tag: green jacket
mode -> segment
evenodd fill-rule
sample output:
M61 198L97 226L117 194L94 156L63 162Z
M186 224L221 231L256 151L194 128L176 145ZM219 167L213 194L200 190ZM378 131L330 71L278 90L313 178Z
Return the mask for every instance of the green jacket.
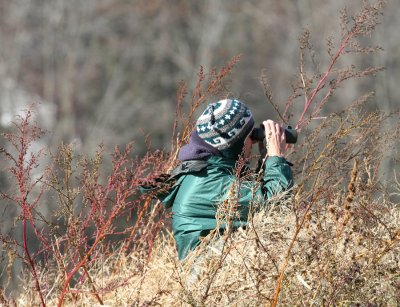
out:
M172 222L173 232L177 247L179 259L185 258L189 251L195 249L200 243L200 238L209 234L217 225L216 214L218 205L222 203L228 196L235 179L234 173L235 160L230 159L219 156L212 156L207 159L206 166L199 171L186 173L177 176L177 180L170 190L157 196L167 208L172 207ZM288 163L284 158L276 157L268 157L266 164L262 184L250 181L245 181L240 185L239 212L241 217L232 222L234 228L246 225L249 208L250 204L265 202L265 199L290 188L293 184L292 172ZM225 225L220 225L221 230L225 229Z

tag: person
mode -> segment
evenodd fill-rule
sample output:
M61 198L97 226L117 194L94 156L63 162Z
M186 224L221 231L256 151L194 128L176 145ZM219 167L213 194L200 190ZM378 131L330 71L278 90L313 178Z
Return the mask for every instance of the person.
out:
M217 222L216 216L218 208L228 196L233 183L239 179L235 177L235 166L240 157L246 160L250 158L252 151L252 146L258 142L250 137L254 127L254 118L248 107L242 102L236 99L225 99L209 104L197 121L195 130L191 133L189 142L180 149L178 156L181 163L171 174L167 182L172 182L167 189L158 190L157 198L168 208L172 208L172 221L173 233L176 243L179 259L184 259L190 250L194 250L201 242L201 238L206 236L218 226L218 231L223 232L227 224ZM231 224L234 229L246 225L249 209L254 201L266 204L267 199L292 187L293 179L290 165L284 157L284 152L286 143L284 129L277 123L271 120L264 120L263 124L267 140L267 153L268 157L265 163L261 184L254 181L248 181L240 186L238 205L239 214ZM144 191L155 190L145 187Z

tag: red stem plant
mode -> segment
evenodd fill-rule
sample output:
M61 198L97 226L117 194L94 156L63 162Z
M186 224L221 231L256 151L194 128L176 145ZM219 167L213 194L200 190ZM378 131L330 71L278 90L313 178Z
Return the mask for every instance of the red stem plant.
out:
M11 202L20 205L23 234L22 241L25 262L29 267L41 305L46 306L46 297L54 297L53 291L57 294L57 305L61 306L67 297L76 301L79 293L85 293L82 287L85 283L99 304L104 305L102 294L115 289L118 285L100 285L91 275L91 270L101 267L101 259L106 255L111 255L117 248L111 244L114 237L122 238L117 245L132 253L149 256L153 243L164 223L164 213L163 206L153 202L151 196L143 196L138 191L143 179L151 180L173 168L177 160L177 153L181 145L187 140L192 129L192 122L195 110L203 103L212 97L226 93L226 78L231 72L239 57L235 57L219 71L213 70L207 75L200 69L197 82L186 114L182 103L186 97L186 85L181 83L177 99L176 119L173 129L173 145L169 154L159 151L151 153L149 143L147 154L142 158L131 159L132 145L127 145L123 151L116 147L113 155L111 172L103 174L103 150L101 145L94 158L80 158L75 155L72 145L61 144L56 155L50 155L52 159L51 171L38 177L33 172L38 166L44 150L34 153L28 152L43 133L31 120L32 110L26 111L16 124L16 133L4 135L6 141L14 146L14 154L5 148L1 151L12 164L7 170L15 177L18 187L15 196L8 192L2 192L1 196ZM33 256L28 247L27 230L28 222L32 228L39 251ZM49 200L56 201L56 209L50 204L51 216L40 211ZM43 267L52 268L47 270L47 280L41 280L38 273ZM124 219L135 219L134 223L119 230ZM144 274L144 265L139 260L137 274ZM45 225L40 233L37 227ZM120 285L124 284L128 280L121 280ZM40 263L40 259L44 259L44 263ZM15 247L19 244L17 239Z
M35 210L38 205L44 190L43 185L40 184L42 176L35 179L35 170L38 168L40 159L43 154L43 149L36 152L32 152L32 143L43 134L42 130L36 126L29 125L33 113L27 109L24 117L18 116L14 125L16 129L16 133L4 133L3 136L11 146L10 150L0 149L0 153L11 163L7 170L14 178L17 186L15 194L0 192L0 197L14 203L19 206L21 212L19 218L22 222L22 234L23 258L29 269L32 275L34 284L43 307L45 304L37 270L35 257L30 249L28 245L28 224L31 226L36 236L40 239L44 246L44 248L48 248L49 243L40 232L36 223L36 215Z
M30 269L35 288L39 296L41 305L46 306L45 299L52 290L47 280L41 281L39 274L42 267L39 259L45 259L47 267L51 267L54 262L60 277L64 278L54 286L59 288L58 305L61 306L68 292L79 294L79 290L71 290L72 284L80 285L85 279L90 286L91 291L99 303L103 304L98 287L90 276L90 270L94 265L98 266L100 254L114 251L107 240L117 235L126 237L122 241L130 239L125 244L130 251L151 249L151 243L158 233L163 221L161 208L143 213L142 204L146 204L150 201L138 195L138 179L143 177L149 165L163 165L159 162L164 156L157 154L148 154L142 159L132 160L130 156L132 146L128 145L123 152L116 148L113 157L112 172L107 176L101 176L102 150L99 150L94 159L83 158L77 162L71 146L61 144L59 152L54 158L53 170L46 175L36 176L35 172L45 151L31 152L33 145L44 132L31 122L32 111L28 110L15 124L16 132L2 135L13 147L13 152L4 148L0 151L12 165L7 169L15 178L18 188L15 194L8 192L1 192L1 197L21 207L22 235L21 244L16 241L15 250L22 244L24 253L23 258ZM40 205L45 203L44 193L47 187L50 198L57 197L59 208L50 217L40 212ZM141 212L137 217L135 226L118 231L116 220L124 216L135 216L135 212ZM28 223L33 230L35 242L39 247L36 255L31 252L28 245ZM138 231L138 224L147 231ZM41 232L38 228L45 225ZM6 237L1 235L3 242Z
M346 8L341 11L341 37L336 48L331 37L328 41L328 52L330 60L324 73L318 71L312 75L306 75L305 66L307 51L315 68L320 67L315 58L315 53L312 47L310 31L306 30L300 38L300 66L298 79L295 83L293 93L287 100L283 112L279 110L278 103L275 102L265 74L261 78L261 82L264 88L265 95L276 111L282 122L287 123L289 118L294 115L289 113L292 108L296 100L302 97L304 98L304 105L300 115L295 126L296 129L300 130L308 125L312 119L318 116L321 112L324 106L337 88L344 82L353 78L359 78L373 75L385 69L382 67L371 67L357 71L354 65L344 68L337 68L339 60L344 56L351 53L362 53L366 54L376 52L382 50L380 46L368 47L362 47L357 39L371 35L379 23L379 20L386 1L380 0L372 5L365 4L358 14L349 17ZM310 111L311 105L314 105L314 109Z
M272 101L272 95L264 76L262 79L266 95L269 100L276 110L282 121L286 123L291 115L289 111L293 106L296 99L304 97L304 106L298 119L295 128L300 131L310 124L312 119L318 117L325 105L338 87L342 85L346 80L373 75L384 69L381 67L371 67L361 70L356 70L355 66L343 68L337 68L340 59L347 54L352 53L370 53L383 49L379 47L361 47L357 39L371 35L379 23L379 19L385 4L384 0L380 0L375 3L370 5L366 3L357 14L349 18L346 10L342 10L341 19L342 33L336 51L331 40L328 43L328 52L330 56L330 61L324 73L317 73L309 77L305 71L305 58L307 50L310 53L312 62L315 64L314 52L313 52L310 41L310 32L306 30L300 39L300 71L299 78L292 94L288 99L285 105L284 112L280 112L277 104ZM313 204L312 200L304 211L304 215L299 223L288 249L277 280L272 306L276 306L278 302L280 290L293 245L296 241L299 233L303 227L305 217ZM314 106L312 111L310 106Z
M16 191L1 192L1 197L11 204L19 205L21 212L20 217L22 229L22 240L12 240L10 236L0 235L1 240L8 247L13 242L13 252L17 252L20 245L24 251L21 257L30 269L31 275L42 306L46 306L46 299L55 288L58 293L58 306L62 305L68 293L80 293L79 286L86 280L98 302L102 305L101 289L90 276L91 267L101 265L99 258L104 253L112 253L113 249L109 240L118 235L123 237L121 244L126 241L127 250L141 252L146 250L149 255L153 240L158 233L163 222L161 207L143 212L149 200L138 195L139 179L148 174L148 166L164 164L159 162L165 157L157 153L147 155L142 159L132 160L130 156L132 146L128 145L123 152L116 148L113 157L112 172L106 176L101 176L102 150L98 151L94 159L83 158L77 161L71 145L61 145L59 152L55 157L51 172L39 173L39 166L43 161L44 150L33 151L34 145L44 132L32 122L32 110L27 110L24 116L18 117L15 123L15 133L2 134L10 148L2 148L1 152L11 164L6 170L15 177ZM45 264L47 268L57 267L56 271L62 280L56 279L52 288L50 275L45 281L39 276ZM45 191L49 194L48 199L58 198L58 207L50 217L42 212L46 203ZM135 217L135 212L140 212L133 227L128 226L122 230L117 230L118 222L122 217ZM28 241L33 245L37 244L36 253L31 252ZM33 236L28 234L28 223L33 231ZM71 290L74 285L77 289ZM55 273L48 270L49 274ZM76 299L76 295L71 296Z
M138 194L139 179L143 177L149 165L159 165L164 156L156 154L147 154L143 159L131 160L130 155L133 146L129 145L122 151L117 147L114 152L112 170L103 183L100 174L100 168L102 164L102 149L99 150L94 159L83 159L77 163L81 170L78 181L75 187L70 183L73 173L73 158L71 146L62 146L60 152L61 156L56 160L61 163L62 176L55 176L48 182L49 186L57 192L62 208L58 214L66 219L66 235L59 238L55 250L59 269L65 277L60 286L58 305L61 306L71 286L71 281L82 283L86 276L91 290L99 303L103 304L100 294L106 290L98 289L89 273L91 267L101 265L100 257L105 254L112 253L114 249L107 244L107 240L117 235L124 237L118 245L123 244L132 252L141 252L146 250L149 255L153 239L158 233L163 221L162 214L160 206L156 211L146 209L150 198L144 198ZM127 227L121 231L117 231L117 219L137 213L134 227ZM62 183L58 179L59 177L64 178ZM82 270L82 276L78 276Z

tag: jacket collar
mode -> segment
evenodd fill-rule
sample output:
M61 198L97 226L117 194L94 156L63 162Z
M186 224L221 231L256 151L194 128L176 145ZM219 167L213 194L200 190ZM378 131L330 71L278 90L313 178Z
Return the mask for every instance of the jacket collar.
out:
M225 167L230 169L234 169L236 164L236 160L234 159L229 158L221 156L212 156L207 159L207 160L210 165L213 165Z

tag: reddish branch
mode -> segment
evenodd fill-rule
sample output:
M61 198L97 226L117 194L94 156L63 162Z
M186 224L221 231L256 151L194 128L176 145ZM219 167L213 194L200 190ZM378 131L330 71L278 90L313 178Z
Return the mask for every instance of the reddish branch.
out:
M344 54L346 47L359 46L352 41L358 36L367 35L371 34L378 22L378 18L384 5L384 1L380 0L374 5L365 5L357 15L353 19L354 22L352 28L344 35L336 52L332 58L328 68L308 97L308 92L306 83L303 76L303 62L301 64L301 77L303 84L306 99L302 113L295 128L300 129L306 124L305 117L312 103L316 98L317 94L327 85L327 79L331 74L340 57ZM330 83L326 93L316 105L315 109L310 116L318 115L325 103L340 83L352 77L360 77L370 75L382 69L370 69L355 73L351 70L343 75L339 75L338 80L334 80ZM276 284L274 298L271 306L277 305L282 282L292 249L297 239L299 233L303 226L305 217L311 207L312 201L307 207L305 214L300 223L296 226L296 230L288 249L284 262L280 270L279 277ZM292 98L286 104L284 115L292 104ZM345 10L342 22L344 27L348 19ZM360 46L355 49L360 50ZM374 50L380 49L376 47ZM300 60L303 61L303 56ZM293 96L296 97L296 92Z
M318 92L325 86L325 82L328 77L332 71L333 68L344 51L344 49L348 44L351 40L355 34L351 31L342 42L337 51L330 64L330 65L327 70L323 76L319 81L316 86L312 91L310 96L307 100L304 107L303 111L300 117L296 126L296 130L297 129L301 128L304 123L304 117L308 110L311 104L314 100ZM323 102L327 100L324 98L319 105L319 108ZM328 91L329 95L333 92L331 91L332 90Z
M27 228L29 222L36 236L40 239L43 244L47 247L47 242L39 232L36 227L34 220L34 210L38 203L43 193L43 188L39 188L40 190L38 196L30 201L29 198L31 193L36 187L40 179L32 182L32 172L38 165L39 160L43 152L32 153L28 157L28 152L32 144L43 132L38 128L30 125L30 122L32 114L30 110L26 110L24 117L18 117L19 123L14 123L17 130L16 134L9 133L2 136L13 146L16 151L17 158L11 153L4 149L0 150L13 165L7 169L15 178L18 186L17 195L5 195L5 193L1 193L1 196L10 200L19 205L21 209L22 229L22 244L24 252L25 261L30 269L34 282L36 291L38 292L42 306L45 306L45 301L41 289L39 278L36 271L36 266L28 247Z
M92 170L88 163L84 164L83 178L81 182L81 188L85 191L84 195L85 201L89 206L87 215L84 220L81 218L76 220L82 220L79 230L72 233L69 239L69 245L76 245L77 241L79 246L88 246L88 240L84 232L89 229L91 223L95 224L94 236L95 234L94 242L90 244L90 248L82 252L82 248L78 248L70 264L70 269L65 272L66 276L62 286L58 301L58 306L62 305L66 294L70 292L69 285L73 277L77 274L80 269L83 269L88 277L89 282L98 301L102 304L102 301L95 289L93 281L90 277L88 267L92 263L96 263L98 248L105 238L109 236L117 233L113 227L114 220L120 216L125 210L133 210L139 212L135 225L130 232L130 236L126 238L126 243L130 241L139 228L138 225L144 222L152 223L152 218L144 215L150 203L149 199L142 204L142 198L131 200L136 192L138 187L137 180L129 176L126 168L131 147L129 145L126 150L121 153L117 148L114 156L112 173L108 177L107 183L104 186L99 183L99 177L96 170ZM137 165L131 165L133 173L137 176L143 171L143 165L151 162L147 161L150 157L146 156L142 162ZM156 232L158 226L156 222L155 224L148 227L150 232Z

